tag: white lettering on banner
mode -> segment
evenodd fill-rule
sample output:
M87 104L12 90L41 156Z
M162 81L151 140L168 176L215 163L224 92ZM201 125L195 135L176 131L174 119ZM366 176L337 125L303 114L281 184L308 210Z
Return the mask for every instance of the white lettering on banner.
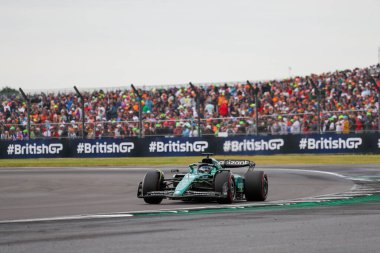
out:
M380 139L378 139L378 148L380 148Z
M54 144L39 144L41 145L35 144L37 143L31 144L28 143L24 145L18 144L10 144L7 149L8 156L9 155L30 155L51 154L59 154L63 149L63 144L56 143Z
M267 141L264 140L256 141L253 139L249 140L239 141L225 141L223 145L223 148L224 152L238 152L251 151L272 150L280 150L280 149L284 144L284 140L282 139L274 139Z
M177 142L171 141L167 142L167 143L159 141L152 141L149 145L149 152L200 152L204 152L207 147L208 149L208 142L206 141L198 141L192 142L194 143L188 141L184 142L176 141Z
M358 148L362 143L362 138L358 137L346 138L348 139L341 138L333 139L332 137L328 138L325 138L321 137L320 139L310 138L303 138L300 140L299 147L302 150L308 149L309 150L320 150L324 149L328 150L341 149L358 149Z
M227 160L225 161L225 165L228 165L226 166L231 165L242 166L246 166L250 164L250 161L242 160L243 161L235 160Z
M132 142L122 142L119 144L115 143L109 144L106 142L101 143L99 142L94 143L96 144L88 143L78 143L77 149L77 153L80 154L102 154L123 153L130 153L134 148L134 143Z

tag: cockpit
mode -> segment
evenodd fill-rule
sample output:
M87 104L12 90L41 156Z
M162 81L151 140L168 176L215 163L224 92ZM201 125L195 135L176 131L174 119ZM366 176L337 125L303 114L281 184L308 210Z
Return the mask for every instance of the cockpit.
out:
M199 164L198 167L198 172L204 174L210 174L213 168L211 164Z

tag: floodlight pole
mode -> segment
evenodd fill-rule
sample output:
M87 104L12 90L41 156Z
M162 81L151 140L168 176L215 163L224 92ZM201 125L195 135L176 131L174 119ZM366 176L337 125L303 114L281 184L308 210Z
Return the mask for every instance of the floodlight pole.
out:
M258 135L258 126L259 122L258 111L258 88L253 88L252 84L251 84L248 79L247 82L248 86L249 84L250 90L250 94L252 97L252 91L254 95L255 107L255 117L256 125L255 132L256 130L256 135Z
M307 77L307 82L311 84L316 91L317 95L317 101L318 105L317 109L318 119L318 131L321 135L322 131L321 133L322 128L321 127L321 118L320 114L321 110L321 100L320 91L317 86L311 78Z
M85 116L84 103L84 99L82 95L79 90L78 90L76 86L72 87L74 88L78 96L80 97L81 101L82 117L82 139L86 138L85 137L84 135L85 123Z
M23 97L27 102L27 126L28 136L28 140L30 140L30 99L29 99L21 88L19 88L19 90Z
M139 100L139 138L142 138L142 98L138 91L134 86L132 83L131 86L133 90L133 91L137 96Z
M375 79L369 72L368 70L367 73L371 82L376 90L377 90L378 100L379 107L377 111L378 111L378 130L380 133L380 87L378 87Z
M196 96L196 107L197 113L198 115L197 114L198 132L198 137L201 137L201 132L200 115L200 97L198 92L194 85L190 82L189 84L194 92L195 92Z
M380 89L376 86L377 87L378 95L378 103L379 107L378 105L378 111L377 109L378 113L378 130L380 133Z

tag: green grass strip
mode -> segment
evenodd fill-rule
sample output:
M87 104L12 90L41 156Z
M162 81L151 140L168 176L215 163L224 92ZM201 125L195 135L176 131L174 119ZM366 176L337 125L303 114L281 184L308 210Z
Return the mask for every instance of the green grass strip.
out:
M224 213L233 212L261 211L268 211L285 210L303 208L310 208L328 206L351 205L360 204L368 202L380 201L380 194L375 194L368 196L360 196L347 199L331 200L324 201L306 202L301 202L286 204L280 204L251 206L247 206L226 208L210 208L190 210L166 211L158 212L154 212L138 213L132 215L134 216L149 216L172 215L178 215L193 214L191 215L202 214Z
M192 157L140 157L118 158L51 158L29 159L0 159L0 167L109 167L132 166L187 166L187 165L201 160L202 156L194 156ZM257 156L214 156L218 159L231 159L252 160L258 165L293 165L312 164L317 165L332 164L380 164L380 155L272 155L270 156L261 155Z

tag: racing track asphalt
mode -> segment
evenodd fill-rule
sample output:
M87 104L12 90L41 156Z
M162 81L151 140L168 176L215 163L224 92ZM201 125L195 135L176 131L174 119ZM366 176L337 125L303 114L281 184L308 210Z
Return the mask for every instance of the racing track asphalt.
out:
M318 206L311 208L293 208L287 207L227 212L214 211L210 214L140 216L136 217L25 222L9 223L0 223L0 252L197 252L379 252L380 201L346 205ZM49 169L12 169L0 169L0 220L47 217L88 213L100 213L123 212L164 208L171 209L189 207L187 203L165 200L163 205L145 205L141 199L136 199L136 187L146 170L125 168L87 169L80 168L74 169L63 168ZM343 192L352 188L352 181L326 173L307 172L298 167L294 171L284 167L279 169L263 168L268 174L270 179L270 194L267 202ZM378 165L360 167L344 166L313 167L313 169L342 174L350 178L361 178L365 181L369 178L379 178L380 170ZM192 207L206 204L189 204Z
M164 209L174 209L178 208L217 205L216 203L185 203L181 201L164 200L161 205L153 205L145 204L143 200L136 198L138 184L143 178L148 169L128 168L10 168L8 169L0 169L0 220L41 218L58 216L136 211ZM285 200L345 191L351 188L353 183L332 175L296 170L289 170L284 168L277 170L266 168L269 179L269 188L268 201ZM171 169L164 169L165 177L172 177ZM233 172L244 174L247 169L237 169ZM186 169L180 169L181 172L186 172Z

